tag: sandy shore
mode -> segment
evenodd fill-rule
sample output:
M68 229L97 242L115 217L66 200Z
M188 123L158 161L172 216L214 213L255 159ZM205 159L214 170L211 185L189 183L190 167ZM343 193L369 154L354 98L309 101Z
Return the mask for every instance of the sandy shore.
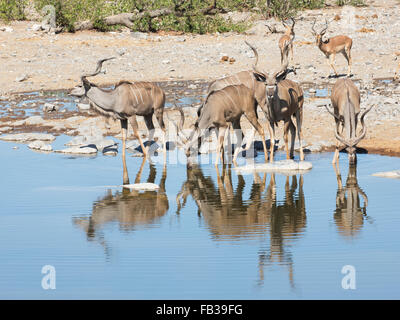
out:
M186 35L132 34L128 31L103 33L88 31L71 34L67 33L52 35L31 30L33 22L15 22L10 24L12 32L0 31L0 94L3 100L13 99L15 93L43 90L68 89L78 84L80 74L93 70L98 59L111 56L119 58L106 64L107 74L97 76L93 81L100 85L114 83L122 79L134 81L148 80L168 83L187 80L200 80L204 89L209 81L251 68L255 58L243 40L248 41L256 46L260 55L260 67L265 70L275 70L279 68L280 57L277 42L281 34L267 34L267 29L253 28L252 34ZM317 17L323 23L323 17L331 19L337 14L341 16L341 20L331 22L327 37L342 33L349 35L353 40L353 78L363 92L363 100L376 104L376 112L372 112L365 118L368 129L367 137L358 145L369 152L400 156L400 87L398 83L382 83L375 79L392 78L397 64L393 53L400 50L400 4L395 1L380 1L366 8L357 8L351 24L346 24L346 15L342 8L335 8L302 12L296 25L295 57L294 62L298 68L297 74L289 77L303 84L306 95L303 130L305 142L310 145L323 141L328 149L334 144L334 120L324 109L317 107L321 103L311 92L320 89L329 89L337 79L326 79L329 68L323 55L315 45L310 31L313 20ZM339 72L344 74L347 69L345 59L338 55L336 65ZM235 59L234 63L222 62L221 57L226 55ZM182 95L193 95L193 90L183 88ZM11 119L1 119L3 127L10 124ZM277 23L277 29L283 31L283 27ZM203 89L194 93L204 94ZM188 123L195 120L189 116ZM367 95L374 97L373 103ZM360 32L364 29L373 32ZM361 106L368 107L367 102Z

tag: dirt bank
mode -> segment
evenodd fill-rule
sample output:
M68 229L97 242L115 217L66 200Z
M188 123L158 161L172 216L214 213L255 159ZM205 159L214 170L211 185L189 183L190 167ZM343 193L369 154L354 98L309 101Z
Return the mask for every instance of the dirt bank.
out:
M260 54L260 66L266 70L275 70L279 67L280 58L277 42L281 34L266 34L267 30L261 32L256 30L254 34L186 35L132 34L128 31L101 33L90 31L52 35L31 30L33 22L16 22L10 24L11 32L0 32L0 94L6 102L14 93L42 90L71 88L78 83L80 73L94 70L95 63L100 57L115 56L119 58L106 64L107 74L96 77L93 81L100 85L113 83L123 79L161 81L165 84L197 79L203 84L197 90L187 89L188 82L178 85L181 97L203 94L208 81L251 68L255 59L243 40L249 41L257 47ZM300 14L296 27L295 62L298 68L297 74L289 78L304 84L306 95L303 131L306 144L313 145L322 141L326 148L331 148L333 142L334 121L324 109L316 107L320 101L314 99L309 90L326 89L329 96L329 87L337 80L325 78L330 69L323 55L315 45L310 31L314 17L323 22L323 17L331 19L338 14L342 19L331 22L327 37L342 33L352 36L354 43L352 51L354 79L359 79L358 85L363 91L363 99L370 95L374 96L377 111L366 116L368 131L367 136L358 146L372 152L400 156L400 84L376 82L372 79L392 77L397 63L394 59L394 53L400 49L400 6L394 1L376 1L377 5L373 4L365 8L357 8L351 24L346 23L348 14L340 8L307 11ZM338 55L336 65L339 72L344 73L347 69L344 58ZM224 54L235 59L234 63L220 61ZM10 119L2 118L3 128L10 125ZM278 30L283 31L283 27L277 23ZM195 120L188 116L188 123ZM360 32L367 29L373 32ZM167 94L174 93L170 89Z

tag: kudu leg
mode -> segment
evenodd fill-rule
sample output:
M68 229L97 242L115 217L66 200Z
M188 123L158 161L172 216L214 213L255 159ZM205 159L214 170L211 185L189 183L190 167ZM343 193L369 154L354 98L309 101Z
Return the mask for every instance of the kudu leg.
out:
M274 160L274 156L275 140L275 130L274 123L272 122L268 122L268 129L270 137L270 153L269 158L271 164Z
M265 140L265 135L264 131L262 127L258 121L255 112L248 113L248 111L245 115L249 121L257 131L262 138L262 142L264 151L265 158L265 162L268 162L268 154L266 145Z
M290 130L291 138L290 154L289 155L290 159L294 159L294 147L296 135L296 129L292 121L290 121L289 130Z
M163 118L163 111L162 109L160 110L156 110L155 113L156 117L162 131L162 136L163 134L162 140L163 138L163 149L164 159L166 160L166 139L166 131L165 124Z
M240 123L240 119L239 121L234 121L232 124L233 129L236 136L236 144L233 158L233 162L236 167L237 165L236 160L239 153L243 148L242 149L243 139L243 135Z
M139 142L142 149L142 151L144 155L144 157L147 157L147 150L146 150L142 140L138 131L138 125L137 120L135 115L131 117L130 116L129 121L130 123L134 132L135 137L137 138Z
M125 119L123 119L122 121L121 119L122 138L122 151L123 171L123 184L125 185L129 184L129 178L126 163L126 141L127 133L128 121Z
M216 159L215 164L216 168L218 166L220 157L223 157L223 153L221 153L221 150L223 150L224 139L227 127L221 127L217 129L218 135L218 141L216 155Z
M294 154L295 131L296 133L294 125L291 119L288 120L290 121L285 122L284 127L284 138L286 155L286 159L293 159L294 157L293 152ZM290 129L291 137L291 144L290 151L289 153L288 144L288 132Z
M291 125L291 121L289 118L289 121L285 122L284 125L284 139L286 155L286 159L290 159L288 144L288 134L289 128Z
M296 115L297 134L299 140L300 150L300 161L304 161L304 153L302 143L303 139L301 127L302 127L302 106L297 110ZM293 136L293 140L295 137L296 136Z
M154 138L155 131L155 127L152 120L152 115L148 115L144 117L145 123L149 133L148 138L149 145L146 148L146 155L150 154L149 153L149 151L150 145Z
M244 141L245 139L246 144L245 148L243 148L240 150L246 151L246 156L247 158L247 153L250 149L251 145L253 144L256 130L254 127L252 127L250 133L251 134L246 135Z
M336 144L336 146L334 156L332 160L332 164L336 164L338 162L339 156L339 151L340 143L337 139ZM341 128L341 132L340 134L344 133L343 132L344 127L343 123L339 122L336 122L336 130L339 131L339 127Z

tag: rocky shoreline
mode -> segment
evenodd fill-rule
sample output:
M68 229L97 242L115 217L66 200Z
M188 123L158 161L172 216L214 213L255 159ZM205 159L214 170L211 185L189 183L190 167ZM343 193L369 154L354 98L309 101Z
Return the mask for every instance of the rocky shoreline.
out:
M120 127L119 122L107 121L91 112L86 104L69 98L65 93L78 83L80 74L93 70L97 60L109 56L118 56L106 65L107 74L98 76L92 81L106 88L122 79L133 81L157 81L167 93L167 107L171 107L175 93L184 107L186 118L185 128L190 128L195 120L195 107L202 101L209 81L251 68L255 57L243 41L246 40L255 45L260 53L260 67L266 70L278 69L280 57L277 42L282 33L270 34L264 23L275 24L279 32L284 28L275 21L257 21L246 34L180 35L131 33L127 29L120 32L101 33L90 31L68 34L50 35L33 29L34 22L12 22L5 31L0 31L0 58L4 67L0 70L0 140L9 134L34 133L88 137L119 137ZM314 18L323 19L339 15L342 19L331 22L327 36L345 33L354 39L353 58L353 78L362 93L362 109L375 105L366 117L367 135L358 146L360 152L376 153L400 157L400 84L392 80L396 64L393 53L400 47L400 5L394 1L387 1L357 9L352 27L345 24L346 13L340 8L306 11L302 12L296 25L296 40L294 44L296 75L290 75L290 79L301 83L305 94L303 129L304 144L308 152L331 151L335 143L333 119L321 105L329 103L330 89L337 79L325 78L329 68L322 54L315 45L310 30ZM346 68L344 58L338 55L336 65L342 73ZM36 150L49 149L48 144L35 143ZM180 116L172 112L168 115L175 121ZM282 140L281 126L277 133L277 138ZM249 127L247 121L243 119L243 127ZM362 32L362 28L373 30L373 32ZM223 55L234 59L222 60ZM143 131L143 123L139 124Z

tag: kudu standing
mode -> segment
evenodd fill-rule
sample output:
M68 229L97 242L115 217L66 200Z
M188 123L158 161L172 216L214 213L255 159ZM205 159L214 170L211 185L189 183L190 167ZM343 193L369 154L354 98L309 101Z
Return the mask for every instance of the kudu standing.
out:
M296 82L286 79L287 73L295 71L292 69L288 69L288 62L287 58L285 63L281 68L281 70L272 74L265 73L260 71L255 67L253 72L256 80L265 86L266 94L268 99L268 103L265 111L269 122L268 127L270 135L270 162L274 162L275 132L275 126L280 121L284 121L284 136L286 155L287 160L293 158L296 129L292 121L292 116L295 116L297 131L300 147L300 161L304 160L304 156L302 144L302 135L301 128L303 116L303 108L304 98L302 89ZM288 132L290 129L292 138L291 143L290 154L288 147Z
M146 157L148 153L148 147L145 147L138 131L138 124L135 116L143 116L145 121L146 126L149 131L149 141L153 138L154 132L154 127L152 118L154 113L163 133L163 143L164 159L166 155L166 140L165 133L166 131L163 119L164 106L165 102L165 95L162 89L154 83L148 82L137 82L133 83L126 81L121 81L111 90L105 90L88 81L86 77L92 77L101 73L102 65L105 61L115 58L106 58L98 61L96 71L91 74L85 74L81 76L82 85L76 87L71 91L70 95L80 97L86 96L89 99L91 107L98 113L107 117L112 117L120 120L122 131L122 153L124 173L123 180L124 184L129 184L129 180L126 168L125 155L128 122L129 121Z
M251 90L258 106L260 106L268 121L271 121L270 114L266 97L266 91L265 86L262 82L256 81L253 70L249 70L240 72L231 76L216 80L209 85L208 92L210 93L214 91L220 90L228 86L233 85L243 85ZM286 70L288 63L288 51L290 46L293 42L294 38L292 38L289 42L285 44L283 54L284 67ZM258 53L255 47L245 41L245 42L252 50L256 58L256 61L253 68L257 68L259 58ZM246 141L246 150L248 150L255 134L255 127ZM241 149L236 149L238 153ZM200 107L199 112L200 116L201 109ZM235 134L239 136L239 132Z
M338 79L332 90L331 96L331 100L334 111L333 114L325 104L325 106L329 113L334 116L336 125L335 136L337 140L335 153L332 162L334 164L338 161L339 155L339 150L340 142L345 145L347 150L350 164L356 164L356 145L365 137L367 130L364 121L365 115L371 110L372 106L361 114L360 120L362 127L361 133L357 134L357 128L358 116L360 112L360 92L353 82L349 79ZM346 136L342 136L344 127L346 132Z
M334 71L337 78L338 74L336 70L334 65L337 52L338 53L342 53L346 59L348 63L348 76L351 76L352 56L351 58L352 39L344 35L340 35L332 37L325 41L322 39L328 28L328 21L326 20L326 24L324 28L318 33L315 29L316 19L312 26L312 32L316 39L316 44L319 48L325 55L327 59L328 64ZM328 77L330 77L330 73L328 73Z
M244 85L250 89L253 93L258 105L262 108L265 104L266 100L265 90L264 86L256 81L255 80L252 69L246 71L242 71L233 75L222 78L211 82L208 88L208 93L215 91L220 90L228 86L235 85ZM254 54L256 59L255 66L257 66L259 59L257 50L252 45L245 41L245 42L252 50Z
M284 63L285 55L291 54L291 58L292 64L294 59L293 54L293 42L295 37L294 28L295 24L295 20L291 17L292 23L292 25L289 25L282 21L283 26L286 28L285 34L280 38L278 43L281 55L281 64L283 64Z
M263 147L266 161L268 160L268 156L266 147L264 130L258 121L257 112L256 113L257 103L253 91L248 88L244 85L232 85L217 91L213 91L208 94L200 110L200 114L195 124L195 127L188 142L186 154L190 155L192 146L197 142L199 149L201 144L200 134L199 130L205 130L204 139L210 134L210 129L215 128L218 136L216 166L218 165L219 159L223 154L222 152L226 130L231 122L237 136L237 140L241 141L241 132L240 117L244 114L251 124L255 128L262 138ZM241 144L237 143L234 154L233 161L235 162L237 156L242 148ZM245 151L250 148L250 143L246 143Z

